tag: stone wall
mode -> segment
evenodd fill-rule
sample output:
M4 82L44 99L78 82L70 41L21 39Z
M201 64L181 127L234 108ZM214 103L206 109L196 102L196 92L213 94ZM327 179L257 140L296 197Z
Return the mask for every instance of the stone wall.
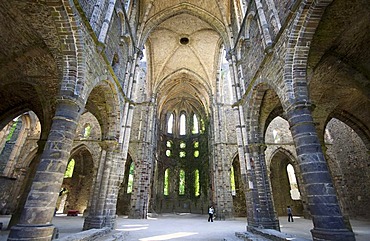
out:
M332 119L327 125L326 145L327 149L326 153L328 156L331 173L336 185L336 188L345 209L345 213L352 218L370 218L370 212L366 205L370 202L370 194L368 186L370 185L369 172L370 174L370 157L366 147L356 132L345 124L337 119Z

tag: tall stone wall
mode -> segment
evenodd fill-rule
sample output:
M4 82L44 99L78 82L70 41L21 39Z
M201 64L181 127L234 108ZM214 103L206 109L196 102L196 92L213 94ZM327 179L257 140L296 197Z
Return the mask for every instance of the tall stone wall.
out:
M345 209L346 214L353 218L364 218L368 219L370 216L370 212L367 206L370 201L370 191L368 187L370 183L369 175L370 171L370 156L365 145L356 132L345 124L337 119L332 119L326 126L328 133L326 138L327 142L326 146L327 148L326 154L328 155L331 172L336 185L336 188Z

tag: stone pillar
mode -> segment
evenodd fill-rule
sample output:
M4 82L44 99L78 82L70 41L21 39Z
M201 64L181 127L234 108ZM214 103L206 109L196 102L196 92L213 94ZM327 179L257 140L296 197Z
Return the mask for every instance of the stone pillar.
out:
M137 146L137 154L135 162L135 170L133 187L133 191L131 195L131 205L129 217L132 218L142 219L146 219L148 210L150 194L151 191L150 188L153 173L155 141L154 136L153 127L155 126L156 106L151 102L147 103L144 103L138 107L135 107L141 112L140 123L141 121L140 127Z
M258 216L258 227L262 228L280 230L279 221L274 210L272 198L272 193L268 175L267 174L267 170L264 151L265 153L266 146L261 144L253 144L248 146L250 151L250 155L253 161L254 173L255 181L258 195L259 209L257 210Z
M260 210L258 199L258 195L255 183L254 171L252 168L252 160L248 152L248 136L247 131L246 118L244 114L244 109L243 105L240 101L242 97L242 90L241 86L244 86L243 80L242 71L238 71L237 64L237 60L234 51L230 50L226 56L228 60L232 75L231 75L233 82L232 88L234 97L237 102L233 105L234 107L235 116L238 118L238 122L236 128L240 166L241 176L246 197L247 219L248 224L246 228L253 227L259 227L259 213L256 211Z
M105 223L104 227L108 227L112 229L116 228L116 220L117 214L116 216L117 203L119 188L123 178L124 168L125 159L122 158L119 153L113 151L113 156L112 167L109 176L107 195L105 199L105 203L104 207L105 213Z
M55 207L67 164L76 130L78 121L80 117L81 106L76 101L68 99L59 99L57 104L56 111L48 138L29 193L18 224L12 227L7 241L34 240L42 241L51 240L54 231L54 227L51 223L54 215Z
M212 117L211 119L212 123L211 127L212 139L210 142L212 146L212 161L213 179L214 186L213 201L215 205L216 218L218 217L222 219L233 217L233 202L231 188L231 183L230 174L233 154L228 147L229 142L228 139L228 123L227 116L232 114L231 106L231 97L227 95L231 87L227 81L221 74L222 65L221 65L216 78L215 92L212 107ZM231 110L229 113L228 110Z
M299 165L307 196L309 209L312 216L314 227L311 231L314 240L331 240L335 241L344 240L350 241L355 240L354 233L347 229L343 216L341 212L328 168L316 131L311 113L307 106L303 104L302 105L296 104L286 111L297 152Z
M24 177L23 181L19 180L21 183L19 184L23 186L20 187L20 195L15 211L12 215L8 225L8 229L15 225L19 222L22 212L24 206L26 202L28 194L31 188L33 178L37 170L37 167L39 163L41 158L42 152L44 149L46 142L45 140L39 140L37 143L38 147L37 152L31 163L31 165L26 169L25 178Z
M106 215L105 204L108 194L109 183L112 166L113 160L113 151L116 147L117 142L113 141L106 141L108 140L100 142L102 148L98 171L95 181L93 193L91 199L91 203L89 213L84 222L83 230L94 228L101 228L106 227L105 217Z

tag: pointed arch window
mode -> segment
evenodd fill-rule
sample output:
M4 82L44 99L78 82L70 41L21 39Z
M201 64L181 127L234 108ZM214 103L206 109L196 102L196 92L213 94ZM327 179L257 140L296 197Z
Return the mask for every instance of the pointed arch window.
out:
M198 134L199 132L199 124L198 119L195 113L193 116L193 125L192 134Z
M179 195L184 195L185 193L185 172L182 168L179 173Z
M181 114L180 117L180 135L186 135L186 118L185 114Z
M195 189L194 188L195 193L194 193L196 197L200 196L200 183L199 174L199 170L197 169L195 170L194 183L195 181L194 185Z
M64 178L72 178L75 165L75 160L72 158L69 162L66 169L64 176Z
M287 172L289 180L290 186L290 194L292 199L295 200L300 200L301 198L300 192L299 191L297 182L294 169L292 165L290 164L288 164L287 167Z
M234 168L235 167L231 166L230 177L231 189L233 197L234 196L236 195L236 191L235 178Z
M163 192L165 196L168 196L169 194L169 169L168 167L165 171L164 175L164 179Z
M173 120L174 122L173 114L171 113L168 119L167 126L167 132L168 134L172 134L173 132Z
M128 182L127 189L127 193L132 193L133 187L134 176L134 172L135 166L133 161L130 166L129 173Z
M85 125L84 130L84 135L83 133L84 138L89 138L91 133L91 126L89 123Z

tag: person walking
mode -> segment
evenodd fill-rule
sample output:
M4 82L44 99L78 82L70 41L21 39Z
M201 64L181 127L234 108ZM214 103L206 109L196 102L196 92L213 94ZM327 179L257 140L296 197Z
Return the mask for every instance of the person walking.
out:
M287 206L288 221L289 223L291 219L292 222L294 222L292 212L292 210L290 206Z
M208 211L209 216L208 221L209 222L213 222L214 209L213 206L210 206L209 210Z

